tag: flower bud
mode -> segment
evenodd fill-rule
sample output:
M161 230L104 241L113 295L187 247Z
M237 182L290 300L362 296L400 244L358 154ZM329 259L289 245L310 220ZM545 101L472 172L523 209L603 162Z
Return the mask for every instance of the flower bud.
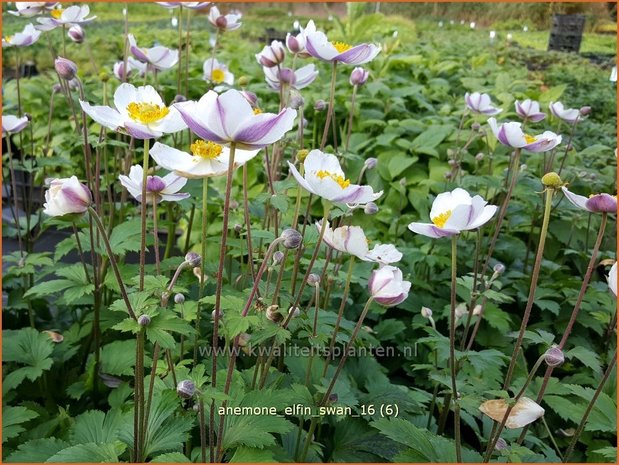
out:
M481 128L481 127L480 123L476 122L474 122L471 127L471 128L474 132L478 132Z
M194 396L196 389L194 382L190 380L181 380L177 385L176 391L180 398L188 399Z
M76 24L71 27L68 30L67 34L70 39L74 42L79 44L83 42L85 38L85 33L81 26L77 24Z
M455 310L455 315L457 319L462 317L468 313L467 305L464 303L458 304Z
M250 338L251 340L251 335L243 332L244 333L239 334L239 339L238 343L240 347L244 347L248 345Z
M257 62L261 65L268 68L272 68L280 64L284 61L285 57L285 49L283 43L279 41L275 40L269 45L265 46L261 52L256 55Z
M173 102L174 103L181 103L187 101L187 99L184 95L180 94L177 94L174 99Z
M277 305L271 305L267 307L265 314L267 318L268 319L273 322L276 323L280 322L283 318L283 317L279 312L279 306Z
M201 256L198 254L194 252L190 252L185 255L185 262L187 262L189 266L194 267L192 268L199 267L201 264Z
M291 53L296 54L302 51L304 47L303 46L295 36L291 34L288 34L286 38L286 45L288 49Z
M493 268L494 273L500 274L504 273L506 269L504 264L500 263L497 263Z
M351 73L349 80L350 84L354 86L361 86L366 83L369 76L369 72L361 67L355 67Z
M377 159L373 157L369 157L371 158L367 158L364 163L364 168L365 170L369 170L374 169L377 165Z
M550 348L546 351L544 355L544 359L546 363L549 367L557 367L563 364L565 360L564 354L560 348L555 346Z
M427 318L428 318L432 317L433 313L431 309L425 306L421 308L421 313L422 317Z
M138 316L138 318L137 323L141 326L147 326L150 324L151 320L150 316L145 314Z
M174 297L174 302L177 304L182 304L185 302L185 298L183 294L179 293L176 293Z
M544 186L549 187L553 189L558 189L564 185L560 177L557 173L553 172L549 172L543 176L541 180Z
M446 179L451 179L452 175L452 173L448 171L444 173L443 177Z
M304 98L297 91L293 91L292 93L291 91L291 97L289 103L289 107L294 109L297 110L305 104Z
M583 106L579 111L581 116L585 116L591 113L591 107L589 106Z
M478 162L483 160L485 156L484 155L482 152L480 152L476 154L475 158L476 162L477 160Z
M477 304L473 309L472 315L477 316L481 315L482 311L482 306L479 304Z
M277 251L273 254L272 259L273 265L276 265L281 264L284 258L284 253L280 251Z
M459 163L455 160L453 159L449 159L451 160L448 160L448 165L452 167L459 165L457 164Z
M291 228L283 230L280 236L283 240L283 244L285 248L291 249L295 249L299 247L302 243L303 237L299 232Z
M92 201L92 196L89 190L85 185L81 184L75 175L70 178L57 178L50 181L48 190L45 193L44 213L49 216L59 217L70 214L83 213L87 211Z
M236 223L233 228L236 233L239 234L242 230L243 228L241 224L237 223Z
M378 304L386 306L393 306L402 303L408 296L411 287L411 283L403 280L402 272L398 268L387 265L373 271L368 281L368 286L371 296Z
M328 400L330 403L334 403L338 401L339 398L337 393L331 393L329 396Z
M300 309L297 307L290 307L288 313L292 315L292 318L298 317L301 313Z
M495 446L495 450L499 451L504 450L508 448L508 444L507 443L503 438L500 438L496 441Z
M62 91L62 86L58 83L56 83L52 88L52 93L58 93Z
M54 63L55 69L58 74L62 79L69 80L75 78L77 71L77 65L72 61L62 57L57 57Z
M307 281L308 285L313 286L318 286L320 283L321 279L319 275L314 273L310 273L307 279Z
M103 70L99 73L99 78L101 82L108 82L110 78L110 74L107 71Z
M233 199L231 199L230 202L229 207L230 205L230 209L235 210L239 207L239 202Z
M309 153L309 150L305 149L300 149L302 150L298 150L296 154L296 158L299 162L303 163L305 159Z
M372 215L376 214L379 210L378 206L373 202L369 202L365 205L364 209L364 213L368 215Z
M326 110L327 104L324 100L320 99L314 102L314 110L318 112Z
M239 77L237 82L240 87L246 87L249 83L250 80L248 76L247 76L244 75Z

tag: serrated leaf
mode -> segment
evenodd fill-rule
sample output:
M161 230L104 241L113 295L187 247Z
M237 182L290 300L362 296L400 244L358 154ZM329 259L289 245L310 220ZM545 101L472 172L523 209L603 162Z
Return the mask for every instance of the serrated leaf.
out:
M34 418L38 417L39 413L22 406L18 406L16 407L4 407L2 414L2 443L11 438L18 436L25 428L21 424L25 423Z
M43 439L35 439L19 445L17 450L11 453L4 461L7 463L41 463L45 462L51 457L60 451L68 447L70 445L62 440L55 438L45 438Z
M118 462L118 456L125 447L119 448L118 444L105 443L107 444L85 443L87 444L80 444L68 447L58 452L48 459L46 462L75 463L114 463Z

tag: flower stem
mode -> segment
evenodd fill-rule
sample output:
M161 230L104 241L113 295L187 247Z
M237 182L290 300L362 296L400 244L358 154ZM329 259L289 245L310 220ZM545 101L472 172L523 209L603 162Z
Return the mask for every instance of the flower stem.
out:
M457 241L458 235L453 235L451 239L451 289L450 332L449 336L450 340L450 348L449 361L451 378L452 396L454 404L454 426L455 436L456 462L462 462L461 451L460 424L460 409L457 388L457 371L455 349L456 303L457 256Z
M323 150L326 144L328 134L331 122L333 117L334 111L334 103L335 95L336 79L337 73L336 75L337 62L333 60L332 67L332 71L330 88L330 92L329 103L327 111L327 115L324 129L320 146L320 150Z
M159 246L158 229L158 216L157 205L155 201L153 201L152 209L153 217L153 227L154 249L155 255L156 271L157 275L161 275L160 264Z
M211 380L212 387L216 390L217 382L217 361L218 333L221 308L221 300L226 249L230 208L230 200L234 168L236 144L233 141L230 146L229 164L227 174L223 214L222 236L221 240L219 261L217 275L214 316L213 321L213 333L212 344L213 350ZM215 399L211 404L209 423L209 445L211 452L211 461L215 460L213 445L214 447L215 409Z
M373 301L373 297L370 297L366 303L348 342L333 377L318 406L319 407L325 406L328 401L332 391L348 357L351 349L361 328L365 318ZM303 451L299 461L303 462L307 455L312 438L317 422L315 416L312 420L305 442Z
M100 218L95 209L90 206L88 209L89 214L94 221L101 234L108 256L110 262L118 284L123 299L126 305L129 316L137 321L137 318L133 310L120 273L118 266L105 229Z
M206 281L204 277L206 273L206 249L207 227L208 187L208 177L204 177L202 181L202 206L201 229L201 265L200 270L202 277L199 282L197 310L195 325L194 348L194 353L193 355L194 367L197 363L198 347L198 343L200 332L201 302L204 292Z
M351 137L355 106L355 100L358 86L354 84L351 97L351 106L348 123L347 133L344 151L347 152L349 147L350 137Z
M607 213L603 213L601 223L588 266L582 282L581 287L568 324L560 341L557 347L562 351L572 331L578 315L583 300L591 278L592 273L596 263L599 251L605 232L607 221ZM554 368L549 366L546 371L536 400L539 404L542 400ZM522 432L517 442L521 444L529 427L525 427Z
M349 264L345 286L343 292L342 298L338 312L338 315L334 327L333 334L330 341L328 355L325 359L322 376L324 377L328 368L329 364L329 359L333 352L338 331L339 331L341 321L346 304L350 287L350 282L351 282L353 267L354 269L355 255L350 256Z
M251 223L249 211L248 190L248 175L247 164L244 164L242 169L243 185L244 216L245 223L246 229L247 251L248 255L248 266L252 280L253 281L255 280L254 267L253 252L253 248L251 234Z
M617 352L616 349L603 376L595 392L586 409L579 425L564 455L563 460L564 463L568 461L573 452L574 448L580 437L583 431L589 416L595 404L616 364L617 358Z
M12 154L11 143L10 137L6 136L6 144L8 152L9 169L11 180L11 195L14 204L13 209L13 214L17 233L18 245L20 254L20 258L24 259L24 250L22 242L21 224L19 218L19 212L17 194L16 180L14 167Z
M146 226L147 194L147 180L149 164L149 149L150 139L144 139L143 156L143 174L142 181L141 204L141 236L140 259L140 268L139 289L141 292L144 288L145 266L146 244Z
M513 352L503 387L504 391L508 389L511 381L516 362L517 356L520 350L535 298L535 294L543 257L544 248L547 235L550 218L550 214L552 206L552 201L555 190L551 188L546 188L546 197L543 221L540 233L540 237L536 256L533 269L528 298L523 317L519 333Z

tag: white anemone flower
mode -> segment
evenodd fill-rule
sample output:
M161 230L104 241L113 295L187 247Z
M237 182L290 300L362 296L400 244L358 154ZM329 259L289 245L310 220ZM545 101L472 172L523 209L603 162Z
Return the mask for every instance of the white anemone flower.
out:
M328 221L327 223L323 237L324 242L330 247L339 251L353 255L364 261L379 263L381 266L400 261L403 255L391 244L377 244L371 251L369 248L369 242L362 228L358 226L342 226L332 229ZM322 228L322 221L315 223L319 232Z
M230 148L209 141L197 140L190 146L192 154L177 149L160 143L155 143L149 153L159 166L185 178L193 179L225 175L228 171L230 156ZM235 168L241 166L256 156L259 150L249 150L235 149Z
M521 428L535 421L539 418L544 415L545 411L542 407L528 397L521 397L511 410L504 426L510 429ZM502 421L508 408L508 404L506 400L502 399L496 399L494 400L489 400L480 405L479 410L486 415L498 422Z
M220 84L224 83L230 86L234 84L234 75L229 71L227 66L214 58L210 58L205 60L203 66L203 78L205 81L209 81L215 84Z
M375 193L372 187L353 184L345 175L336 156L316 149L308 153L303 163L304 169L303 177L294 165L288 162L291 173L302 187L311 193L330 201L346 203L350 207L361 205L374 201L383 195L382 191Z
M411 231L433 238L438 238L456 235L463 231L476 229L487 223L497 211L498 207L487 203L480 195L472 197L465 189L457 188L452 191L439 194L433 202L430 214L431 223L423 223L413 222L408 226Z
M147 64L152 68L159 71L170 69L178 63L179 55L178 50L171 49L167 47L158 45L150 48L142 47L138 47L136 40L133 34L129 34L128 38L131 52L137 60Z
M135 87L127 83L123 83L116 90L114 96L114 108L107 106L92 106L87 102L80 100L81 107L89 116L99 124L115 131L123 131L138 139L145 139L158 138L164 134L177 132L187 127L176 108L166 106L160 96L152 86Z
M50 17L41 18L37 18L37 20L40 24L36 27L42 31L49 31L58 27L62 27L87 24L97 18L96 16L88 17L90 13L90 7L86 5L79 6L75 5L65 9L61 8L56 8L50 11Z
M37 15L43 13L47 12L52 9L56 6L58 2L23 2L19 1L14 3L16 10L8 10L8 13L15 16L28 17L32 17Z
M579 109L569 108L565 108L564 104L560 102L549 102L549 108L550 112L556 117L568 123L573 124L581 119L581 114Z
M4 36L2 39L2 48L13 47L23 47L28 46L38 41L42 31L37 30L32 24L27 24L21 32L18 32L10 36Z

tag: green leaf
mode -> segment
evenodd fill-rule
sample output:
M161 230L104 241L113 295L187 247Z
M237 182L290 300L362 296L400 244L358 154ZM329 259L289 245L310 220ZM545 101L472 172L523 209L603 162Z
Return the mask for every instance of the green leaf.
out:
M128 416L117 409L113 409L106 413L96 410L88 411L76 417L75 422L71 429L71 443L112 443L118 440L119 431L124 421L128 421Z
M275 194L277 195L272 195L270 198L270 204L282 213L286 213L288 211L289 207L289 201L287 197L283 195L279 195Z
M575 358L581 362L587 367L591 368L595 373L601 374L602 370L600 359L598 355L594 352L584 347L580 346L577 346L565 353L565 357L569 359Z
M101 371L107 374L116 376L131 375L134 373L133 369L135 362L136 340L126 340L124 341L116 341L106 345L101 348Z
M29 366L13 370L4 378L3 387L3 392L5 393L16 387L26 378L33 381L42 375L43 371L50 369L54 361L49 357L53 351L53 344L47 335L39 332L32 328L23 328L19 330L4 330L2 344L4 362L13 362Z
M399 443L411 447L417 453L420 459L417 461L432 462L439 461L435 450L427 436L430 433L417 427L411 423L405 420L397 418L386 419L382 418L371 423L371 426L378 429L382 434Z
M26 429L22 426L21 425L38 416L38 413L23 406L18 406L16 407L4 407L2 414L2 443L9 439L17 436Z
M114 463L118 462L118 456L125 448L124 444L121 449L117 444L107 443L103 444L89 443L72 446L64 449L55 454L45 462L78 463L82 462L91 463Z
M4 461L8 463L41 463L45 462L51 457L60 451L68 447L68 443L62 440L55 438L47 438L43 439L37 439L31 440L19 445L17 450L11 453Z
M268 449L254 448L250 447L240 446L236 450L233 456L230 461L230 463L274 463L279 461L274 459L272 451Z
M151 460L151 463L191 463L191 461L183 454L179 452L170 452L172 453L167 453L159 455L155 457Z

